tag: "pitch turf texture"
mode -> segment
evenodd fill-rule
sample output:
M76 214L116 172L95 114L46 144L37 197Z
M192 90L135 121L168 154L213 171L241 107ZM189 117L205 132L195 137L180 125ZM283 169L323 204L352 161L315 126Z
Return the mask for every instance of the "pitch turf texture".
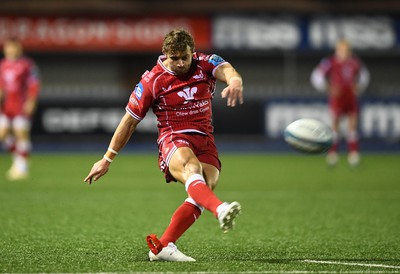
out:
M81 182L100 155L67 155L35 154L32 158L32 172L29 181L10 182L1 177L0 182L0 272L48 273L123 272L200 272L315 273L319 272L332 273L338 272L355 273L400 273L400 157L396 155L366 155L360 167L351 170L343 159L335 169L327 169L323 156L310 156L298 154L274 155L222 154L223 170L216 193L224 200L241 202L244 212L237 220L236 230L222 234L216 219L207 211L202 216L177 243L180 250L198 261L193 263L148 262L148 249L145 242L146 235L150 233L162 234L173 212L185 199L184 187L178 183L166 184L157 167L156 156L147 154L130 154L126 153L118 156L107 175L91 186ZM2 153L0 171L3 175L9 164L9 159Z

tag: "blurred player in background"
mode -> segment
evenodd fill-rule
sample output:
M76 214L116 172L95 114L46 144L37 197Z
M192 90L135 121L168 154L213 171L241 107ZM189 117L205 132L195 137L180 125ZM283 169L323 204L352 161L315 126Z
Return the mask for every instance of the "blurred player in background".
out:
M185 201L175 212L168 227L159 239L154 234L150 234L146 239L150 249L148 258L152 261L158 260L169 261L195 261L190 257L185 255L176 248L175 243L180 237L200 216L205 208L213 213L220 223L221 229L225 232L233 228L234 220L242 211L239 202L223 203L212 191L216 186L218 182L221 166L216 146L214 142L211 105L217 80L227 83L227 87L222 91L222 97L227 98L227 105L233 107L239 103L243 103L243 90L242 79L238 72L227 62L217 55L210 55L194 52L194 42L192 36L186 30L177 29L172 31L165 36L162 50L164 55L160 56L155 67L150 71L146 71L132 93L126 108L126 112L112 138L104 158L94 164L90 172L84 181L90 183L97 180L107 172L113 159L129 140L139 123L143 119L150 107L157 117L159 133L158 139L159 153L159 166L164 173L167 182L178 181L184 184L188 197Z
M332 127L334 134L334 143L327 155L327 164L333 166L338 162L338 147L340 136L340 119L345 116L348 118L348 129L346 137L348 153L348 162L350 166L356 166L360 160L358 132L357 134L359 111L358 96L365 90L369 83L369 72L359 59L352 55L350 44L345 39L337 41L334 55L323 59L313 71L311 75L311 83L318 91L328 91L329 101L329 106L332 119Z
M22 44L17 39L9 39L4 42L3 50L4 52L4 58L0 62L0 139L3 143L6 150L13 154L13 162L11 167L7 172L7 177L11 180L27 179L29 172L28 159L31 149L30 131L31 127L31 119L36 107L40 84L38 68L32 60L24 56Z

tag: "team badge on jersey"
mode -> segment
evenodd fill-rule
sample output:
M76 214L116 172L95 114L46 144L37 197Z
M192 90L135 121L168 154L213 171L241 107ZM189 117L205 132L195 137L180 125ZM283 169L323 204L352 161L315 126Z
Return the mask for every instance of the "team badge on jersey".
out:
M143 90L143 85L140 83L136 85L134 92L137 99L140 100L142 96Z
M217 66L222 63L226 61L221 57L215 54L214 54L209 58L208 62L214 64L212 65Z
M193 88L187 87L186 87L182 90L184 91L180 91L177 93L180 97L185 99L185 104L189 102L187 101L194 100L194 95L197 91L197 87L191 87Z

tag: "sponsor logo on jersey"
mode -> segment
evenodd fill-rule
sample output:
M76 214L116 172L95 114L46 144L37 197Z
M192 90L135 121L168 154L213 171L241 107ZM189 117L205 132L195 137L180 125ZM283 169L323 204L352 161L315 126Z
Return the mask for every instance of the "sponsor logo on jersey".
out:
M217 66L222 63L226 61L221 57L215 54L214 54L209 58L208 62L214 64L212 65Z
M162 88L163 91L167 91L171 89L171 85L170 84L167 88L163 87Z
M175 142L180 143L187 145L190 145L188 141L179 139Z
M169 147L165 147L164 152L166 154L168 154L170 148Z
M193 76L194 79L199 80L204 79L204 76L201 70L200 73Z
M134 106L138 106L138 102L137 99L133 96L131 96L129 102L130 100L130 103Z
M193 88L187 87L182 90L184 91L180 91L177 93L180 97L185 99L185 104L189 102L187 101L194 100L194 95L197 91L197 87L191 87Z
M149 82L153 77L155 74L154 72L150 71L151 72L147 71L142 75L142 79L147 82Z
M142 96L143 91L143 87L141 83L140 83L136 85L134 92L137 99L140 100Z

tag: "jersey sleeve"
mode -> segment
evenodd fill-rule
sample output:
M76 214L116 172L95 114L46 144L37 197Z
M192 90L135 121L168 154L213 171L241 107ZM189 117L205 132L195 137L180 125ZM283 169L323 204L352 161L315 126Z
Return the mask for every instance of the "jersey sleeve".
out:
M325 58L323 59L322 59L317 68L321 73L325 75L328 74L332 66L332 62L330 58Z
M154 99L151 91L144 81L140 81L135 87L135 88L131 94L128 103L126 107L126 111L134 118L137 120L141 121L145 116L147 112L152 104Z
M331 67L331 63L330 59L326 58L323 58L317 66L312 72L311 74L310 81L313 87L318 91L323 92L327 90L328 83L327 82L327 75Z
M211 75L214 77L216 69L217 69L221 66L228 63L228 62L218 55L214 54L210 54L212 55L200 55L200 60L203 60L203 64L202 65L205 70Z
M29 61L29 71L27 79L28 95L28 96L32 98L36 98L38 96L40 88L40 73L39 69L36 64L32 61Z

